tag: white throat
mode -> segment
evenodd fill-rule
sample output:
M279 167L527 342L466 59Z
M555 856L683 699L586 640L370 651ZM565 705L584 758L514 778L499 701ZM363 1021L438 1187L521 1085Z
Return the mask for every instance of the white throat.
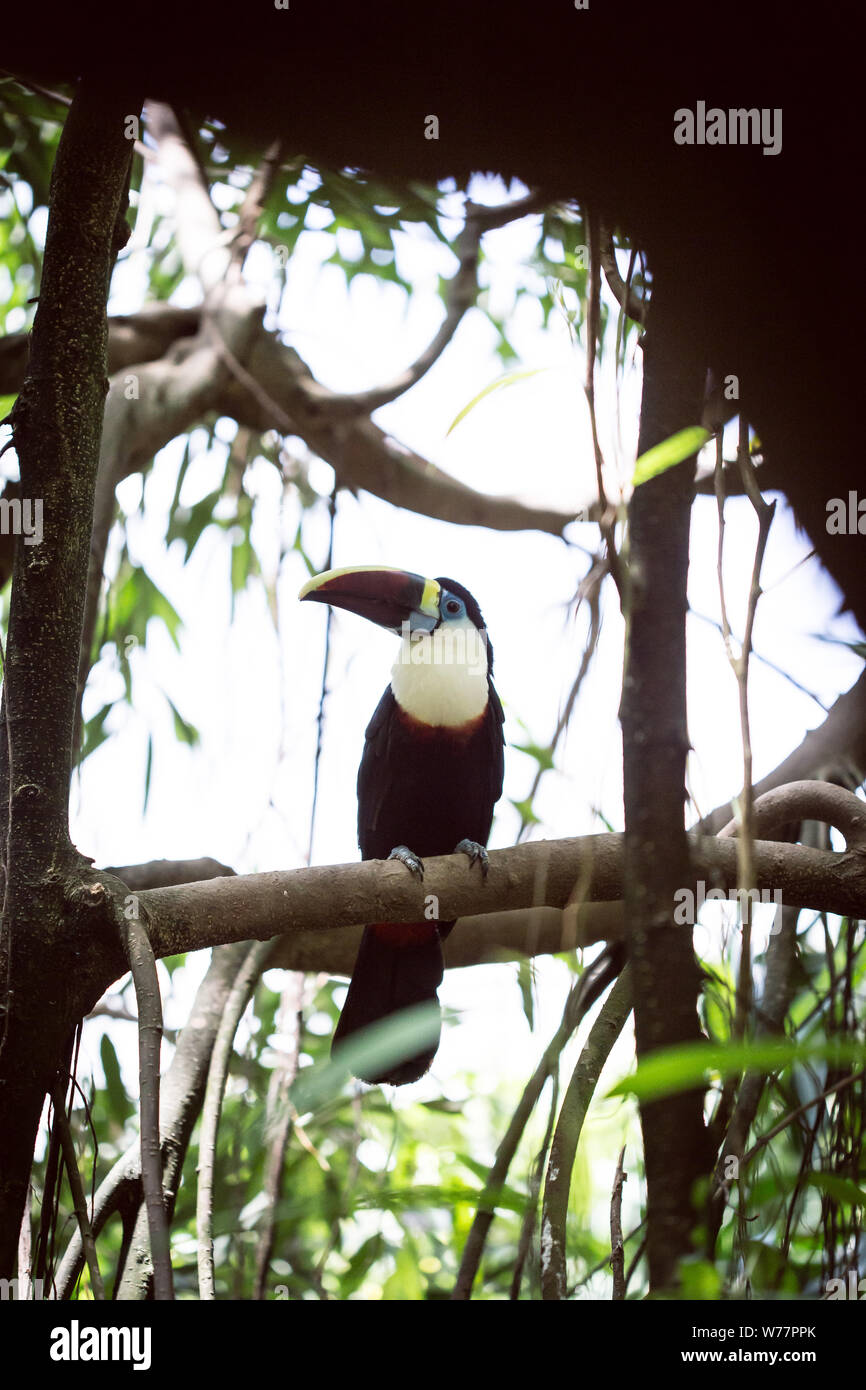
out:
M392 669L391 688L397 702L408 715L429 726L458 727L478 718L485 710L488 699L488 661L485 635L466 617L457 622L441 625L431 633L404 633L398 658Z

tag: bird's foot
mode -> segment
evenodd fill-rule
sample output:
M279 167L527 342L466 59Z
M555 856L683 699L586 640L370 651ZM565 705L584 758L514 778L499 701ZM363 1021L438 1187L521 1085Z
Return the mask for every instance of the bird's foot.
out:
M423 861L410 849L404 845L398 845L392 849L388 856L388 860L397 860L405 865L413 875L423 879L424 875Z
M480 862L483 879L487 877L489 870L489 859L487 849L480 844L465 837L455 846L454 853L462 853L467 855L471 865Z

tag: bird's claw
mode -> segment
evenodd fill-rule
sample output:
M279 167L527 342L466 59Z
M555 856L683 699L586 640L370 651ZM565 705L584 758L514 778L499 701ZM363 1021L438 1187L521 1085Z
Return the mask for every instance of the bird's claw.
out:
M482 877L486 879L489 871L489 857L486 848L480 844L465 837L455 846L454 853L462 853L467 855L470 861L470 866L480 862L482 873Z
M404 864L411 873L423 879L424 875L423 861L410 849L404 845L398 845L392 849L388 856L388 860L396 860Z

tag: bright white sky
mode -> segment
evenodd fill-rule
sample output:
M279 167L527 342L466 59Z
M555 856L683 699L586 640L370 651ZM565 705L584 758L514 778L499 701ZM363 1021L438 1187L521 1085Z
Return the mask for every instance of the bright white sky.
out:
M231 621L226 535L210 528L185 568L179 543L166 552L162 542L183 448L181 440L162 450L145 481L129 479L118 492L128 520L130 551L180 611L186 626L178 654L160 623L151 622L146 650L133 653L134 710L119 706L108 724L115 734L85 764L73 797L73 836L82 850L105 865L211 855L243 872L297 867L305 861L325 626L324 608L296 603L307 570L291 546L301 514L294 494L282 496L275 470L261 459L244 484L256 499L254 536L267 582L275 586L281 628L276 632L260 582L239 598ZM375 416L392 435L478 490L520 496L537 504L579 508L596 491L582 368L562 320L543 332L538 311L525 302L509 328L525 367L548 369L484 399L448 437L457 412L502 373L490 324L477 310L469 313L444 357L418 386ZM541 533L494 533L431 521L370 497L340 494L333 564L381 563L459 579L480 601L495 650L495 680L506 710L507 742L548 742L580 660L587 619L568 610L587 562L583 552ZM315 229L301 237L279 307L272 253L259 247L248 262L249 274L268 290L272 321L327 385L344 391L377 386L413 360L438 327L437 276L453 273L453 257L428 234L403 238L400 267L419 287L409 306L398 287L359 278L349 291L336 267L319 269L333 242ZM449 972L440 997L465 1020L447 1031L432 1075L400 1096L466 1093L447 1079L453 1070L472 1069L475 1090L487 1091L527 1075L556 1023L568 981L566 968L549 962L539 973L539 1020L532 1040L520 1006L515 966ZM769 540L753 646L830 705L859 675L859 658L817 636L856 639L856 625L836 615L839 596L813 560L800 564L809 547L781 501ZM595 808L621 828L621 747L618 723L623 629L612 591L607 593L602 641L553 771L544 777L536 803L540 838L602 830ZM355 779L367 721L389 677L396 640L353 615L336 613L313 860L320 864L357 859ZM717 630L693 617L689 629L689 710L692 790L702 811L739 790L742 762L736 688ZM756 781L784 757L823 716L819 706L757 660L752 660L751 707ZM639 358L623 386L618 430L610 360L598 385L598 413L611 493L629 478L634 459L639 405ZM491 301L507 309L517 284L533 278L522 262L534 239L529 220L487 235L484 248ZM742 632L756 531L748 503L728 502L726 586L731 625ZM695 612L718 618L715 502L704 498L695 508L689 599ZM491 846L512 844L520 822L508 798L525 798L536 764L509 748L505 792L494 823ZM187 474L180 500L190 506L219 484L225 448L199 453ZM112 312L138 309L146 279L143 252L137 250L116 273ZM103 660L87 689L88 717L122 688L119 670ZM304 520L304 547L322 568L328 551L325 503ZM202 736L197 750L176 745L163 689ZM146 750L151 732L156 742L149 805L141 818ZM568 536L578 546L597 548L597 528L576 523ZM504 185L486 179L474 191L479 201L502 201ZM324 498L331 489L331 468L316 463L310 477ZM166 190L149 185L150 206L169 207ZM88 1048L88 1061L99 1075L97 1034ZM183 286L177 301L196 302L195 286ZM207 964L202 958L189 967L190 985ZM235 426L222 420L218 436L230 440ZM629 1043L613 1063L628 1068Z

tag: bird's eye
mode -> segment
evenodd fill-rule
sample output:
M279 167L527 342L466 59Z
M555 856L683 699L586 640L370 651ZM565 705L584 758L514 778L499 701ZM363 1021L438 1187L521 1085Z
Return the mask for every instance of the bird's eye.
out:
M459 600L453 598L446 601L445 607L446 611L449 615L457 615L461 610L461 604Z

